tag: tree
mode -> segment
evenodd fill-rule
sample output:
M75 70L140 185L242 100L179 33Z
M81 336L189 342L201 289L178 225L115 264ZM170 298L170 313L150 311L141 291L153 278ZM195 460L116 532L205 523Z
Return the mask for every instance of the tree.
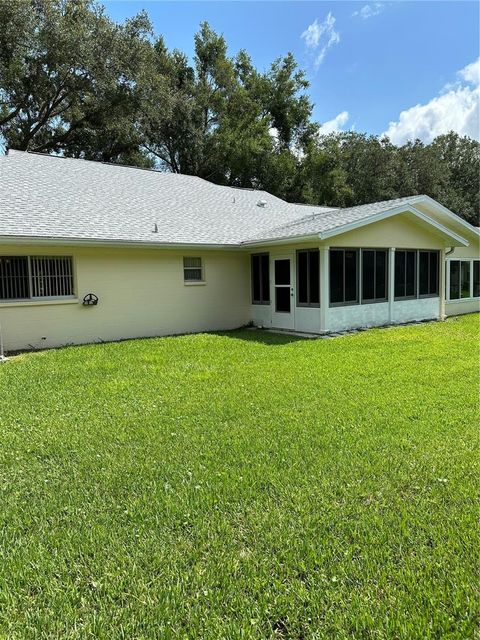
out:
M426 145L418 139L396 148L388 139L356 132L341 132L323 136L312 116L313 105L308 95L308 81L291 53L273 61L265 73L256 70L246 50L230 56L225 38L203 22L194 37L195 51L192 63L182 51L168 49L162 37L154 34L145 11L117 25L94 0L0 0L0 143L13 148L143 166L196 175L219 184L264 189L286 200L321 205L344 207L424 193L440 201L473 224L477 224L480 205L479 175L480 163L480 143L451 132Z
M453 211L458 213L473 225L479 226L480 204L480 143L466 136L461 137L453 131L445 135L438 136L430 146L438 162L442 164L447 175L438 193L437 198Z
M234 57L229 57L224 37L215 33L206 22L195 36L194 66L189 66L187 59L178 51L169 52L160 37L155 44L156 72L169 78L169 87L174 105L171 118L158 121L155 109L142 122L141 127L145 148L166 168L173 171L197 175L219 183L239 186L264 188L267 184L278 194L288 192L288 180L271 180L272 173L278 176L275 166L288 164L291 168L295 166L295 153L306 145L306 141L316 130L316 126L310 121L312 105L304 92L308 84L291 54L274 62L267 73L261 74L253 67L250 57L242 50Z
M320 136L309 148L300 165L296 179L297 197L300 201L337 206L351 206L412 195L425 194L441 202L473 224L478 225L480 205L479 177L480 163L480 144L472 139L460 136L454 132L438 137L429 145L419 140L411 141L400 147L394 146L388 139L351 132Z
M149 41L150 25L147 15L142 13L121 25L116 25L104 15L104 10L90 0L0 0L0 130L7 146L30 151L56 152L108 161L146 163L139 151L139 140L135 125L135 112L143 97L141 79L146 79L150 49Z

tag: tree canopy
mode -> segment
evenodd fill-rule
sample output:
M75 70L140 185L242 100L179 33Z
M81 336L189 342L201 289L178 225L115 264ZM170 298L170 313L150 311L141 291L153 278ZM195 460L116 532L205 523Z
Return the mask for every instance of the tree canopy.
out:
M255 68L246 50L230 56L225 38L203 22L194 37L195 53L192 61L178 49L169 50L162 36L154 33L148 16L144 11L118 25L107 16L102 6L91 0L0 0L0 140L5 147L141 166L196 175L220 184L264 189L290 201L337 206L349 206L420 193L429 194L474 224L478 224L480 151L479 142L450 132L425 145L419 139L398 147L385 138L349 131L323 136L321 126L313 119L306 75L290 53L273 61L264 73Z

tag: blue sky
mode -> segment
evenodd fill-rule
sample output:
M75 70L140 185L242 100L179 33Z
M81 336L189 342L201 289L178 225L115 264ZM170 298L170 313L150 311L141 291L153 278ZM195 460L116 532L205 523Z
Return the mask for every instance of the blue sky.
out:
M157 33L162 33L169 48L179 48L191 56L193 52L193 36L202 20L207 20L216 31L224 34L232 54L245 47L258 69L265 70L273 59L292 51L311 82L309 93L315 105L314 118L325 125L325 131L353 128L375 134L387 132L397 144L417 136L427 141L440 133L452 129L478 138L479 74L479 6L477 2L448 1L394 2L300 2L226 2L154 2L119 0L104 2L109 16L120 21L144 8L148 11Z

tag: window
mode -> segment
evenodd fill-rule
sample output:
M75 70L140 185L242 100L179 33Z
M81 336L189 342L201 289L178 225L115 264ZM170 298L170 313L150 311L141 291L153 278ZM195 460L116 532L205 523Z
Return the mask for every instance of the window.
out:
M335 248L330 250L330 305L339 305L354 304L358 303L358 250L350 249L339 249Z
M480 260L474 260L473 263L473 297L480 297Z
M470 266L471 268L470 262L465 261L461 261L460 266L460 298L470 298Z
M416 285L416 265L417 251L413 250L395 250L395 299L408 298L415 298L417 290Z
M5 300L26 299L30 298L29 278L28 257L15 257L0 257L0 299Z
M270 300L270 288L269 265L269 254L256 254L251 256L251 269L252 291L252 304L269 304Z
M73 273L72 257L40 256L0 256L0 300L28 300L33 299L71 297L74 295Z
M297 306L303 306L318 307L320 302L319 254L319 249L309 249L307 250L301 250L297 251Z
M203 269L202 258L198 257L183 257L184 277L184 282L204 282Z
M462 259L457 260L451 260L448 262L449 276L449 285L448 296L449 300L454 300L469 299L473 297L480 297L480 260Z
M387 250L362 249L362 302L375 302L386 301L388 297L387 292L387 279L388 263Z
M456 260L452 260L449 263L450 277L450 281L449 300L455 300L460 298L460 261Z
M439 292L439 255L438 251L419 251L418 265L419 277L419 297L438 296Z

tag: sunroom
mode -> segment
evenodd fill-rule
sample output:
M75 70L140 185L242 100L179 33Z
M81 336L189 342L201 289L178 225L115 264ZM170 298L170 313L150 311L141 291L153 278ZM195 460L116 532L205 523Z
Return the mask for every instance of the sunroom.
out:
M302 243L286 245L277 243L251 253L251 314L254 325L309 333L321 333L431 319L439 319L445 316L444 273L445 253L455 246L467 246L468 242L451 230L434 221L422 219L408 211L341 233L332 233L326 242L319 233L314 241L302 239ZM385 240L395 240L386 246Z

